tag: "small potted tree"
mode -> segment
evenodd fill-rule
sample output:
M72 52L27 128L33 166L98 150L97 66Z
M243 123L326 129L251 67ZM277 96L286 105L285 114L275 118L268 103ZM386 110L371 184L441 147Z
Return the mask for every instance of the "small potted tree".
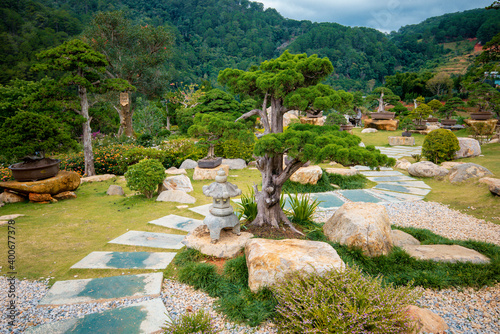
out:
M0 142L0 149L3 153L3 158L7 160L23 160L23 162L15 163L9 167L15 180L20 181L34 181L52 177L58 174L60 160L53 159L45 157L46 153L67 150L71 148L75 149L77 145L76 141L69 136L52 118L40 114L29 112L21 112L6 120L0 130L0 137L3 139Z
M410 112L409 116L413 120L414 120L416 130L424 130L427 128L426 123L425 121L432 112L432 110L428 105L424 103L425 99L422 97L418 97L415 101L415 108Z
M400 122L399 127L403 130L402 135L404 137L411 137L412 135L413 134L409 131L415 129L415 126L411 118L410 117L406 117Z
M188 134L193 137L201 139L198 144L207 147L207 156L202 159L198 160L198 167L203 168L214 168L220 165L222 161L222 157L216 157L215 152L215 146L219 143L228 138L246 141L253 139L253 134L249 131L245 123L241 122L235 122L236 117L234 115L218 112L216 113L197 113L193 121L193 125L188 130Z
M439 109L439 113L446 117L440 121L443 126L453 126L455 125L457 121L455 119L451 119L452 116L456 116L456 111L460 110L464 111L466 110L462 108L465 107L465 103L458 97L454 97L450 99L449 99L444 106Z
M485 83L476 83L468 86L469 94L469 106L473 107L477 107L477 111L470 114L472 120L486 120L490 119L493 115L490 111L493 105L498 105L500 98L500 93L495 89L489 85Z
M345 116L339 112L334 110L329 110L327 115L326 118L325 125L330 126L334 125L339 126L340 131L348 131L352 129L353 128L352 124L348 124L347 120Z

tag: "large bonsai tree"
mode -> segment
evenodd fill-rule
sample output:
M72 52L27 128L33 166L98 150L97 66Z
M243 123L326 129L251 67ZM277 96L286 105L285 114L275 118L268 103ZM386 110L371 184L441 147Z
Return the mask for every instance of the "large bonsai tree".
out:
M385 111L385 106L389 104L395 105L400 99L400 97L394 94L389 88L385 87L379 87L374 89L371 94L366 97L366 101L373 109L377 105L377 112L381 112Z
M449 119L453 116L456 116L456 111L465 111L464 107L467 105L458 97L453 97L448 100L445 105L440 108L439 109L439 113L445 116L447 118L445 119Z
M358 147L360 139L345 132L339 132L337 127L292 124L283 134L283 114L290 110L297 109L304 111L312 108L316 109L343 108L352 98L349 93L335 91L330 87L318 84L333 71L333 66L327 58L320 58L316 55L308 56L304 54L294 55L286 52L276 59L265 61L258 67L245 71L234 69L226 69L219 74L219 81L228 86L235 93L249 96L262 102L262 109L252 109L238 119L244 119L254 115L259 115L264 128L264 136L256 142L254 153L258 168L262 176L262 188L260 192L255 184L254 188L258 211L257 218L250 224L258 226L269 225L277 228L282 221L296 231L280 207L280 198L282 186L286 180L309 160L332 159L346 164L361 163L373 166L395 163L384 155ZM285 167L283 162L284 153L292 159Z

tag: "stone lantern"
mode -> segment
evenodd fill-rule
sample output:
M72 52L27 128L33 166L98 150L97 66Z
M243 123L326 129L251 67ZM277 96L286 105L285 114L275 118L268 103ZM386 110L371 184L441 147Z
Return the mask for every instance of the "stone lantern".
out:
M203 186L203 194L213 198L213 205L210 206L209 213L202 223L206 224L210 232L211 242L216 243L220 237L220 231L224 228L231 227L233 233L240 235L240 222L238 218L234 213L232 206L230 204L230 198L241 195L242 191L236 186L228 182L227 181L227 176L223 169L220 168L215 178L215 182L209 185Z

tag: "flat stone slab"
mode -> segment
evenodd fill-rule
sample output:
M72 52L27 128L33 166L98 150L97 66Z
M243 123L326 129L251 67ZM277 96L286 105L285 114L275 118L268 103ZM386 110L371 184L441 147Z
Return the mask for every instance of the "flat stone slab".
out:
M382 190L378 190L373 188L371 189L366 191L375 195L381 198L385 201L390 202L395 202L414 201L421 200L424 198L423 196L408 194L389 191Z
M181 230L188 232L192 231L197 227L203 224L203 221L185 217L180 216L171 214L149 222L148 223Z
M155 333L162 333L166 322L172 322L163 303L160 298L150 300L130 305L130 306L112 309L99 313L94 313L81 318L75 318L28 328L24 333L35 334L59 334L68 333L91 334L128 333L148 334Z
M415 180L414 178L407 176L386 176L382 177L366 177L371 181L373 181L378 183L381 182L386 182L405 181L410 181Z
M413 187L409 187L400 185L389 184L385 183L381 183L376 185L374 188L377 189L389 190L390 191L406 193L417 195L422 195L424 196L428 194L431 190L429 189L425 189Z
M339 191L340 194L349 200L353 202L359 202L376 203L383 202L383 200L364 190L354 189L356 190L345 190Z
M482 264L490 262L489 258L474 250L457 245L407 245L402 247L412 257L422 260L430 260L442 262L449 262L453 263L460 262L471 262L477 264Z
M171 252L158 252L154 253L146 252L93 252L71 267L73 269L165 269L173 259L177 253Z
M60 305L66 305L120 299L139 298L148 296L155 297L160 295L163 277L163 273L158 273L118 276L90 279L83 279L63 281L57 281L51 288L38 304L39 306Z
M210 213L209 212L210 206L213 204L208 204L204 205L191 208L188 209L191 211L197 213L201 215L206 216Z
M108 242L110 243L119 244L134 246L138 246L158 248L171 249L179 249L183 247L182 240L186 237L183 235L170 234L162 233L157 233L137 231L129 231L124 234Z
M345 202L345 201L340 198L335 192L327 192L323 193L311 193L310 195L311 199L315 199L322 202L318 205L318 210L328 210L334 208L338 208L342 206Z
M368 177L368 176L372 177L375 176L404 176L404 174L400 172L392 170L393 171L363 171L360 173Z
M385 182L380 184L388 184L405 186L412 187L428 189L431 189L431 187L427 185L424 181L399 181L394 182Z
M369 167L365 166L358 165L354 166L354 168L359 171L375 171ZM392 171L393 169L389 167L380 167L380 170L383 171Z

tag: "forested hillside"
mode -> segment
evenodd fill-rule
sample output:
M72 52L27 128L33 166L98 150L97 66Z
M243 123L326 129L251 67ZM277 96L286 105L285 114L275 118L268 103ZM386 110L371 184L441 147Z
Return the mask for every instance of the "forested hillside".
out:
M431 18L419 24L403 27L398 31L387 35L370 28L352 28L333 23L316 23L286 19L273 9L265 9L261 3L242 0L4 0L0 8L0 83L5 84L13 78L34 79L34 75L29 69L39 51L59 44L63 41L80 34L97 11L123 10L136 25L169 26L177 39L169 61L172 82L198 82L203 79L214 82L219 71L228 67L244 69L280 54L287 48L292 52L316 53L331 60L335 69L334 74L326 80L335 87L353 90L368 90L381 83L386 75L392 75L398 71L418 71L428 62L441 56L446 50L439 43L475 37L487 41L500 29L500 11L480 9Z

